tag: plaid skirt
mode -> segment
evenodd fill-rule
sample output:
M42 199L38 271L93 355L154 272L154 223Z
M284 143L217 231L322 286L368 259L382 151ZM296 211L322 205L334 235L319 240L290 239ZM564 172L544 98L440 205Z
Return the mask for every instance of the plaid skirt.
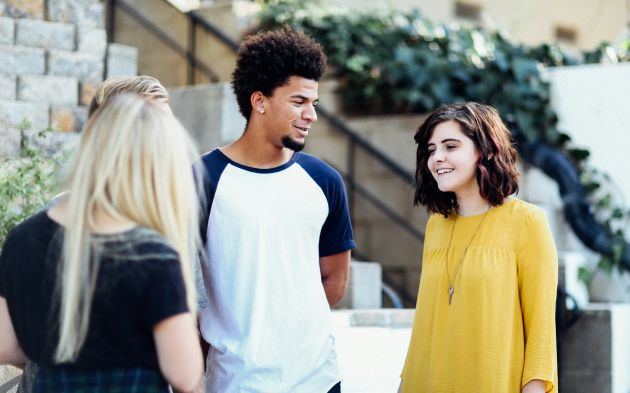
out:
M66 393L169 393L168 384L158 371L138 367L134 368L118 368L90 371L39 367L33 386L33 393L45 392Z

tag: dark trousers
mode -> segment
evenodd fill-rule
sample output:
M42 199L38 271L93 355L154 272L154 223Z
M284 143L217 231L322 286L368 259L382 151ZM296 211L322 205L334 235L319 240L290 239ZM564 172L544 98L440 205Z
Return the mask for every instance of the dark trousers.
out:
M340 390L341 382L339 382L331 388L328 392L329 393L341 393L341 388Z

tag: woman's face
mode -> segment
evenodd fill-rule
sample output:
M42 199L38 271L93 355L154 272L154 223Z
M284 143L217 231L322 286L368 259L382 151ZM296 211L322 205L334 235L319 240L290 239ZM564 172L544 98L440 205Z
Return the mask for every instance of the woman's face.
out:
M460 124L453 120L440 123L435 127L432 135L428 142L427 147L430 154L427 164L430 171L442 192L454 192L458 198L467 197L474 193L479 194L479 188L476 177L479 153L473 141L462 132Z

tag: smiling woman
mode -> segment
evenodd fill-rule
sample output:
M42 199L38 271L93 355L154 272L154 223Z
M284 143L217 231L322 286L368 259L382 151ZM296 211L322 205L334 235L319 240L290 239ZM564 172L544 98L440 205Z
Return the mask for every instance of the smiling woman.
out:
M418 143L415 203L425 206L432 215L427 225L420 287L410 346L402 375L401 392L424 392L445 391L452 392L489 391L557 392L557 370L555 332L555 301L557 282L557 257L554 242L542 210L513 197L518 190L518 174L515 167L517 155L510 141L510 133L500 119L498 112L491 107L474 103L444 106L432 113L418 129L414 139Z

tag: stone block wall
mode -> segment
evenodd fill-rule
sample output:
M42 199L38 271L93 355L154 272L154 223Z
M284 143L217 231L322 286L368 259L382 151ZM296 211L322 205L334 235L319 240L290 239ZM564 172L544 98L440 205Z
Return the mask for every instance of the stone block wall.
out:
M104 29L104 3L98 0L0 0L0 156L16 156L19 152L21 137L17 127L27 116L36 130L52 126L58 131L52 136L57 146L61 142L76 140L87 119L87 108L96 88L106 77L137 74L137 49L116 45L111 48L112 56L108 55L107 35Z

